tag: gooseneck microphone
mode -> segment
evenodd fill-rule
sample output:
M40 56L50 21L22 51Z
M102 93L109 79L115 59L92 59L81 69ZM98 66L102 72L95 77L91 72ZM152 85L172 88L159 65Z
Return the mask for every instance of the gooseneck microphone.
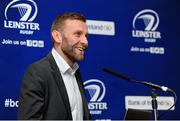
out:
M175 100L173 105L168 108L170 109L168 109L158 117L157 116L157 109L154 109L153 107L154 113L155 120L159 119L158 120L164 115L172 108L174 107L177 101L177 96L175 92L176 91L174 91L171 89L167 87L158 85L156 84L154 84L150 82L142 81L138 81L130 78L124 75L114 71L108 68L103 68L102 70L105 72L113 75L128 81L130 82L139 83L147 86L152 87L152 90L157 89L159 89L166 92L170 92L174 94L175 99L173 100ZM154 101L156 101L156 97L154 98L155 97L151 97L153 98L152 103L153 106L151 107L155 106L153 104Z
M154 84L150 82L142 81L138 81L130 78L124 75L114 71L108 68L103 68L102 70L107 73L109 73L113 75L121 78L130 82L140 83L145 85L148 86L153 87L151 88L159 89L166 92L173 92L173 90L167 87L158 85L156 84Z

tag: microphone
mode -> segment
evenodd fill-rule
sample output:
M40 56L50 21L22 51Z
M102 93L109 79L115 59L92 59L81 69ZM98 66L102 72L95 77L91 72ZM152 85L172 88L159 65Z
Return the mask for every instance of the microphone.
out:
M143 84L149 86L153 87L151 88L161 89L162 91L169 92L173 92L173 90L165 86L159 86L161 85L154 84L150 82L145 82L144 80Z
M173 90L167 87L158 85L156 84L154 84L150 82L142 81L138 81L130 78L124 75L114 71L108 68L103 68L102 70L107 73L109 73L113 75L121 78L130 82L133 82L143 84L147 86L149 86L156 89L159 89L166 92L175 92Z

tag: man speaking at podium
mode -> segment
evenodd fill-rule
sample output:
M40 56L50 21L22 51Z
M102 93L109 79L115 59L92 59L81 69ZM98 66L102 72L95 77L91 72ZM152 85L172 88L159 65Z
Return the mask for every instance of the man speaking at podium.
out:
M84 54L85 50L88 46L88 42L87 38L88 34L88 30L85 17L78 13L72 12L68 12L61 15L56 18L53 23L51 29L51 35L53 43L53 47L50 53L44 58L30 65L25 74L22 82L22 86L20 91L19 102L19 106L18 119L23 120L30 119L35 120L39 119L46 120L89 120L90 116L84 90L83 83L80 76L79 65L78 67L77 61L80 61L84 59Z

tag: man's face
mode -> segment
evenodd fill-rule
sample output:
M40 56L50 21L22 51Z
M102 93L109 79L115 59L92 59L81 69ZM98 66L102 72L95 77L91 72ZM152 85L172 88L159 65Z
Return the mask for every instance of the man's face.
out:
M74 62L83 60L84 58L84 52L85 50L88 46L88 41L87 39L88 31L86 23L82 22L84 21L74 20L67 20L66 19L64 28L61 33L62 37L62 42L61 49L66 59L68 59L68 61Z

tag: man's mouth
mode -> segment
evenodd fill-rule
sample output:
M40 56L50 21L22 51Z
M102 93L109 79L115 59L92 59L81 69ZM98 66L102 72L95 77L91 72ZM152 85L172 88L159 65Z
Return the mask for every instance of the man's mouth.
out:
M83 47L78 47L78 50L81 51L85 51L85 48Z

